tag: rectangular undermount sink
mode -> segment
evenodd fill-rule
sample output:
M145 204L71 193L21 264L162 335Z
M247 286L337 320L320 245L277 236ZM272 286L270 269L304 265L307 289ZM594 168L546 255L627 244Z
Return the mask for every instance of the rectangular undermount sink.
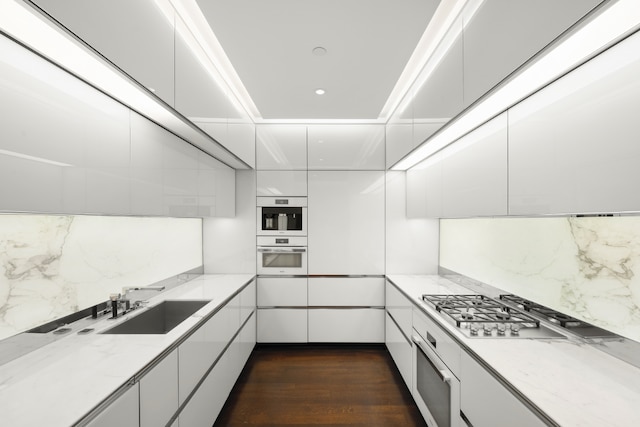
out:
M102 332L102 334L166 334L198 310L211 301L209 300L166 300L155 306L149 308L137 315L112 328Z

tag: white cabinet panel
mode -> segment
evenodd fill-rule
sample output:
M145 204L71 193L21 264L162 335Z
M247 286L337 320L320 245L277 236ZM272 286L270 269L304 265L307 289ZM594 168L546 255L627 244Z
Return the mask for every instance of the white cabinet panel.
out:
M385 319L385 343L403 379L409 390L412 390L412 376L413 372L412 361L412 345L401 332L387 312Z
M334 309L314 308L310 308L308 314L309 342L338 342L361 343L383 343L385 334L385 313L384 309L353 309L349 308L343 309L338 308Z
M309 207L308 234L309 249L308 260L308 273L324 275L331 274L378 275L384 274L384 236L385 176L383 171L314 171L309 173L309 190L308 203Z
M91 213L118 214L130 212L130 184L129 169L109 169L99 168L99 169L86 169L86 212Z
M162 425L166 425L178 409L178 350L176 349L166 357L140 380L140 427L156 427Z
M259 307L288 307L307 306L307 278L279 277L265 278L267 277L258 277L257 294L257 302Z
M514 426L531 427L541 427L546 425L491 375L465 352L461 354L461 410L469 420L474 427L510 427Z
M212 370L200 386L197 393L192 397L180 413L179 420L181 426L188 426L201 427L213 425L228 396L231 389L237 377L234 373L234 366L237 347L232 344L220 359Z
M308 170L385 170L385 125L314 125L308 127Z
M240 344L240 355L239 359L243 368L250 356L256 344L257 338L257 321L256 323L257 314L253 311L251 316L241 331L239 336Z
M255 125L252 123L229 123L228 126L226 139L219 141L227 148L251 167L256 168L256 155L255 144L256 140L255 135Z
M566 0L559 2L555 0L518 1L508 0L492 0L483 3L464 29L464 88L465 106L469 105L489 90L558 36L599 3L602 0Z
M340 306L363 307L381 307L385 305L384 284L384 278L309 278L308 288L309 298L309 306Z
M640 72L640 34L635 34L522 102L509 110L509 215L640 211L640 193L634 191L636 183L640 181L640 170L637 166L640 159L640 122L637 117L640 106L640 83L637 77Z
M307 130L306 126L300 125L256 125L256 164L258 170L307 170Z
M257 196L267 196L271 197L288 196L307 196L307 171L283 171L257 171Z
M385 244L386 255L385 260L385 271L386 275L395 274L437 274L439 252L439 220L423 218L407 218L407 194L406 181L407 173L403 171L386 171L386 218L385 231L386 235Z
M438 153L420 163L406 172L407 176L407 218L440 218L443 214L443 166L441 153Z
M257 303L256 299L257 297L257 289L256 280L254 280L239 294L240 312L240 325L255 311Z
M387 281L385 288L385 308L399 327L402 333L408 338L410 338L412 333L413 317L413 303L407 298L393 285Z
M507 215L507 114L503 113L452 144L443 151L443 216L448 218L459 217Z
M307 308L298 309L257 309L257 341L261 343L302 343L307 342Z
M136 383L127 390L124 394L120 396L95 418L86 425L89 427L111 427L115 425L122 427L139 427L139 383Z

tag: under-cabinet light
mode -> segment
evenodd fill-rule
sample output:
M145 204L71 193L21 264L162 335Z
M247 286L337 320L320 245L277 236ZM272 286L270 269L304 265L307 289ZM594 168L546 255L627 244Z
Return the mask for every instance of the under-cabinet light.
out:
M498 114L505 111L529 95L553 81L602 49L636 29L640 26L640 2L636 0L619 0L605 8L543 56L524 69L489 96L465 113L450 123L412 152L393 166L391 170L407 170L440 150Z

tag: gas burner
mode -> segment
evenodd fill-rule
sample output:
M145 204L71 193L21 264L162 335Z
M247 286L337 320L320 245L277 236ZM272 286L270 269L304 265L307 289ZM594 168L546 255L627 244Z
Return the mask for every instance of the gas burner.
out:
M507 320L511 318L511 314L505 311L503 312L499 312L495 314L496 318L502 320Z
M616 335L610 332L587 323L575 318L529 300L527 300L516 295L508 294L500 295L500 300L508 304L522 309L531 314L568 330L581 337L611 337Z
M463 320L467 321L469 320L473 320L475 316L471 313L467 312L464 312L460 314L460 316Z

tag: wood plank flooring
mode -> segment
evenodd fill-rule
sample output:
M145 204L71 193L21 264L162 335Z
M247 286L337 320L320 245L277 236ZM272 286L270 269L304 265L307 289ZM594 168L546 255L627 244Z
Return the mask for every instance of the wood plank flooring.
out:
M426 426L389 354L384 346L259 346L255 349L230 395L216 422L215 426L332 426Z

